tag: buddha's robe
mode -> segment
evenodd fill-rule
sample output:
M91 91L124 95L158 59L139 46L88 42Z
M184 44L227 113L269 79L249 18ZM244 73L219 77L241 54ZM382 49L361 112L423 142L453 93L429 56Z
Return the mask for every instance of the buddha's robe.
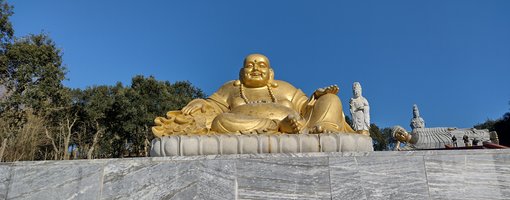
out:
M259 103L246 103L241 94L241 86L235 84L235 81L230 81L225 84L216 92L206 99L209 103L219 114L212 122L211 127L211 131L219 133L250 132L256 131L271 132L277 132L280 121L289 115L293 115L305 120L306 122L305 126L310 128L319 125L340 132L354 132L350 126L345 122L345 118L342 109L342 105L337 95L329 94L323 95L319 99L310 101L304 93L290 84L284 81L274 80L276 87L270 86L276 102L272 101L271 95L267 87L253 88L243 87L246 99L250 102L261 102Z

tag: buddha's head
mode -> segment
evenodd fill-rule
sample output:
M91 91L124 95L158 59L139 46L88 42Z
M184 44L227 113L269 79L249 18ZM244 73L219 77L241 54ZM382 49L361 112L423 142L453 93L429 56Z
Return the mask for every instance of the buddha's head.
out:
M251 54L246 57L244 61L244 65L240 72L240 79L243 84L247 87L252 87L250 88L258 87L262 87L268 85L272 80L274 76L274 73L270 65L269 60L266 56L259 54Z
M353 94L354 98L358 98L358 97L362 96L362 90L361 86L359 82L354 82L353 85Z
M403 128L399 126L396 126L392 128L392 135L395 140L402 142L409 142L411 140L412 136Z

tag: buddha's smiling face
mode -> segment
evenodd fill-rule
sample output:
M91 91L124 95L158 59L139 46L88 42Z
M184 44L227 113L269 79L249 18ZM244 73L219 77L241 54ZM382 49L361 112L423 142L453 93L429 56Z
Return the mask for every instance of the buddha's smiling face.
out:
M243 84L248 87L262 87L267 85L270 80L271 76L272 70L270 66L268 58L263 55L259 54L252 54L247 56L244 62L244 65L240 72L240 78Z

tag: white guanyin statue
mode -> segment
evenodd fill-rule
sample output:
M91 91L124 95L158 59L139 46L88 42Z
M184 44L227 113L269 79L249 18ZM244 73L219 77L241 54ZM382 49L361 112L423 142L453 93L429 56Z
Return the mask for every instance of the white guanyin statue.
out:
M361 86L359 82L354 82L353 85L353 98L350 99L350 110L352 118L353 124L353 129L357 132L361 134L369 135L370 122L369 105L367 99L362 96L362 90Z
M419 109L415 103L413 106L413 117L411 121L410 125L413 130L419 128L425 128L425 123L422 117L420 117Z

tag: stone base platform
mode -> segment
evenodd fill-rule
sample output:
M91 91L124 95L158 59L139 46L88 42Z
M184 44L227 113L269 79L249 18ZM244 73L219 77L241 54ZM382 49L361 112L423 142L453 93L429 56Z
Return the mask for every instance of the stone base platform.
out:
M351 199L355 200L432 199L510 199L510 149L485 150L402 151L333 153L299 153L251 154L157 157L145 158L85 160L0 163L0 199L192 199Z
M157 138L152 141L152 147L150 155L153 157L178 156L207 155L240 154L267 153L294 153L317 152L366 152L373 151L372 140L370 137L361 134L343 133L331 133L329 134L281 134L251 135L229 134L205 135L187 135L169 136L161 138Z

